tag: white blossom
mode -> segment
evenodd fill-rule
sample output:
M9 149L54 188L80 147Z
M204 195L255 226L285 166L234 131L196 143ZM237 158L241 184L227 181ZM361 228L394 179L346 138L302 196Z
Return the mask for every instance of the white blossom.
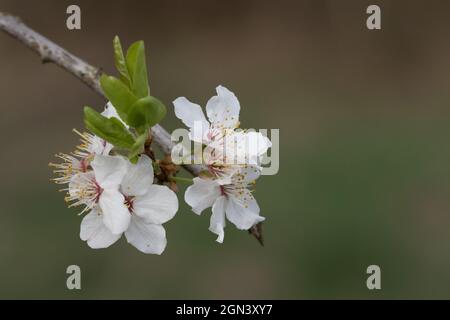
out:
M66 184L70 182L73 176L79 173L87 172L90 167L90 163L96 154L103 155L109 155L113 148L112 144L97 136L86 132L82 133L75 129L73 131L81 137L81 144L77 146L73 153L69 154L60 153L55 156L63 161L60 163L50 163L49 165L54 168L54 172L59 176L53 179L57 184ZM101 115L109 118L114 117L123 122L118 115L114 106L109 101Z
M226 219L232 222L238 229L247 230L265 219L259 215L259 207L250 189L260 174L260 160L271 145L270 141L260 133L238 129L239 121L240 104L235 95L223 86L217 86L216 91L218 96L213 96L206 105L207 120L200 106L191 102L183 97L177 98L174 102L176 116L190 129L189 137L192 141L205 145L202 158L208 169L210 175L204 175L193 179L193 184L186 190L185 199L195 213L199 214L207 208L212 207L212 212L209 230L218 235L217 242L223 242L225 223Z
M57 157L61 159L63 163L55 164L50 164L58 176L54 179L57 184L68 184L66 200L71 206L84 206L80 214L87 212L81 223L80 230L80 238L94 249L108 247L117 241L124 234L128 242L144 253L161 254L164 250L167 242L165 232L162 224L173 218L178 208L178 200L174 192L167 187L153 184L154 177L152 162L147 156L142 155L136 164L131 164L129 160L119 155L110 155L114 146L98 136L73 130L81 137L82 142L72 154L58 154ZM113 105L109 102L102 113L106 117L119 119L127 129L129 127L122 121Z
M194 178L191 186L187 188L185 195L185 200L192 208L195 213L200 214L207 208L212 207L212 212L209 230L218 235L217 241L222 243L224 238L225 217L241 230L248 230L254 225L266 219L258 214L260 209L250 189L255 180L260 176L260 170L254 166L246 166L233 175L229 184L220 184L217 179Z
M106 227L114 234L120 234L126 230L130 221L130 216L127 208L125 204L125 197L119 190L122 181L127 173L128 165L126 160L120 156L113 156L95 155L94 159L91 163L92 170L80 173L74 176L69 183L67 201L72 202L72 206L84 205L85 207L81 213L90 210L95 207L102 212L103 221Z
M175 193L165 186L153 185L154 176L151 160L143 154L136 164L126 163L126 172L121 181L118 190L120 196L115 197L121 201L114 201L105 206L99 200L100 210L96 207L84 218L81 224L80 235L81 239L87 242L91 248L104 248L109 246L119 239L123 232L128 242L144 253L160 254L164 251L167 242L165 232L162 224L173 218L178 208L178 201ZM127 219L123 217L122 213L127 215ZM105 163L105 167L109 166Z
M240 124L239 120L240 104L234 93L221 85L216 88L217 95L208 100L206 107L207 120L200 106L191 102L183 96L173 101L176 116L190 129L189 137L192 141L206 145L203 155L203 160L213 174L220 179L224 179L224 183L230 183L229 179L245 164L258 165L262 155L266 153L271 144L268 138L259 133L251 131L247 131L238 129Z

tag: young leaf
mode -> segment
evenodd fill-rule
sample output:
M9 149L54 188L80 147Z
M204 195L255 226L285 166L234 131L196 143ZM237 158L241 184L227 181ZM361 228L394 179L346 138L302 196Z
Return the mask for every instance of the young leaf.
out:
M166 114L166 108L162 102L155 98L151 96L147 96L138 100L131 107L128 114L128 120L130 125L138 129L145 128L149 128L160 122L164 118Z
M108 99L113 105L116 109L120 117L128 124L127 117L130 108L138 99L133 95L125 84L118 79L112 76L102 75L100 79L100 83L103 91L105 95Z
M147 74L147 69L145 57L145 49L143 41L139 41L132 44L129 48L126 55L126 61L128 72L130 76L132 85L132 90L135 95L139 98L145 97L149 95L149 88Z
M134 144L131 148L128 158L131 159L135 158L137 155L141 154L144 150L144 145L148 137L148 131L146 130L142 135L138 136Z
M132 148L135 142L133 137L130 133L125 127L120 120L114 117L112 118L107 118L102 115L91 108L87 106L84 109L84 120L86 127L96 135L113 144L113 145L121 148L130 149Z
M115 36L114 40L113 41L114 53L115 61L115 65L121 77L122 82L125 84L131 89L131 78L128 71L125 58L123 52L120 40L118 36Z

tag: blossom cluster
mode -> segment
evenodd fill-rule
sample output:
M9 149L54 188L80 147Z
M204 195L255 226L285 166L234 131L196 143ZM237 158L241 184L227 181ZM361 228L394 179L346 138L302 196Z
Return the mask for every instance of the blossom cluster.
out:
M212 207L209 230L217 235L217 242L224 242L224 230L227 219L239 229L246 230L266 219L259 215L260 209L252 193L254 189L256 179L260 177L261 171L260 162L261 158L267 151L271 144L268 138L259 133L239 129L240 125L239 118L240 104L234 93L221 85L216 88L217 95L212 97L207 103L206 108L207 120L200 106L191 102L184 97L177 98L174 102L176 116L190 129L190 138L193 142L202 144L204 148L203 156L208 172L193 180L193 185L187 188L185 195L185 200L196 214L200 214L207 208Z
M81 223L80 237L92 248L106 248L113 244L124 234L128 242L144 253L162 254L167 244L165 232L162 224L173 218L178 209L178 201L174 192L167 187L154 184L154 175L152 161L148 156L142 154L134 165L128 159L120 155L112 155L113 145L99 137L88 133L79 133L82 139L82 144L71 154L59 154L58 157L64 161L58 164L52 164L58 176L54 182L68 185L66 199L73 206L83 206L81 213L87 212ZM114 117L120 120L114 107L109 102L102 115L109 118Z
M84 214L80 228L80 238L94 249L109 247L124 235L127 241L143 253L160 254L165 250L167 242L163 225L174 217L178 209L177 182L187 182L192 184L187 188L184 198L197 215L207 208L212 207L209 230L216 234L218 242L223 243L226 219L242 230L251 230L266 218L259 215L260 209L252 193L256 181L261 175L261 161L271 144L268 138L259 133L239 128L240 103L231 91L221 85L216 88L217 94L210 99L206 106L206 117L200 106L181 97L173 101L175 114L189 129L189 140L202 149L202 162L206 164L206 169L193 179L178 177L178 163L172 159L176 146L159 161L152 149L153 127L163 120L167 112L165 105L158 99L151 95L148 81L145 50L143 41L133 42L125 52L117 35L113 41L115 65L120 76L101 75L99 81L103 93L109 101L101 114L89 106L84 106L84 122L90 133L75 131L81 138L81 144L70 154L57 154L60 163L51 164L56 175L55 182L63 185L69 207L82 207L80 215ZM261 238L254 234L262 244Z
M155 184L153 161L145 153L140 154L134 162L115 151L114 145L96 135L76 131L81 137L82 142L72 154L57 154L63 162L52 165L57 176L54 180L59 184L66 184L67 200L71 206L83 206L81 214L87 213L81 222L80 237L92 248L106 248L116 242L124 234L128 242L144 253L162 254L167 244L165 230L162 225L174 217L178 209L178 199L174 192L165 185ZM222 243L224 239L224 230L227 219L240 230L248 230L266 219L260 215L260 209L253 195L256 181L261 175L261 158L271 146L269 139L260 133L240 129L239 117L240 103L234 94L223 86L217 86L217 94L209 100L206 106L207 119L200 106L191 102L182 96L173 102L175 114L190 130L189 136L193 143L202 144L204 161L207 169L192 180L192 184L187 188L184 198L187 204L191 206L193 212L200 215L207 208L212 208L209 230L217 235L217 241ZM105 118L118 120L126 130L130 129L117 112L116 108L109 102L101 114Z

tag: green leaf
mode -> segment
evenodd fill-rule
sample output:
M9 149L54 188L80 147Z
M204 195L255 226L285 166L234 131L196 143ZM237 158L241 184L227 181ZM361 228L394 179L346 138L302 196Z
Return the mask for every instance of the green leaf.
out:
M145 97L149 95L149 88L147 74L147 69L145 57L145 49L143 41L139 41L132 44L129 48L126 55L126 62L129 75L130 75L133 93L139 98Z
M129 159L133 159L144 151L144 146L146 141L148 137L148 131L146 130L142 135L138 136L135 142L130 151L129 156L128 154Z
M100 79L100 83L103 91L108 100L113 104L122 120L128 123L127 118L130 108L137 100L136 96L133 95L125 84L118 79L112 76L102 75Z
M114 51L115 65L121 77L122 82L128 86L131 90L131 78L129 74L122 48L120 40L118 36L115 36L113 43Z
M87 106L84 109L84 120L86 127L96 135L111 143L115 146L120 148L131 149L135 142L133 137L120 120L114 117L112 118L107 118L91 108Z
M158 123L165 117L166 113L166 108L162 102L155 98L151 96L147 96L138 100L135 104L132 105L128 114L128 118L129 124L139 130L151 127Z

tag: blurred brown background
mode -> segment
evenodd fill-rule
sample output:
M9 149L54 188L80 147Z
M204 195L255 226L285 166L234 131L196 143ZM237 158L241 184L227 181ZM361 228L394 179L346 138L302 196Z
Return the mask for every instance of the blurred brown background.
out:
M242 127L281 129L281 165L279 175L260 178L255 195L267 220L264 226L266 246L262 249L252 237L228 224L224 244L220 246L208 230L210 211L198 217L189 210L179 193L181 208L174 220L166 224L169 245L162 256L144 256L123 240L106 250L94 251L79 239L79 210L66 208L63 197L49 181L52 175L47 165L56 152L70 152L78 141L71 128L83 128L82 107L87 104L100 110L105 102L79 81L54 65L42 65L36 55L8 36L0 32L0 128L1 132L0 237L0 298L147 298L450 298L450 101L450 3L446 1L225 1L50 1L0 0L0 10L18 15L31 27L106 72L113 73L112 40L117 33L125 45L140 39L145 40L152 93L166 103L170 110L162 125L171 130L181 126L171 110L171 102L180 95L204 105L219 83L228 87L240 98ZM365 26L367 5L378 4L382 10L382 31L368 31ZM67 291L65 268L72 263L82 268L82 291ZM366 267L372 263L382 267L382 291L369 291L366 287ZM69 31L66 27L66 7L77 3L82 9L82 31Z

